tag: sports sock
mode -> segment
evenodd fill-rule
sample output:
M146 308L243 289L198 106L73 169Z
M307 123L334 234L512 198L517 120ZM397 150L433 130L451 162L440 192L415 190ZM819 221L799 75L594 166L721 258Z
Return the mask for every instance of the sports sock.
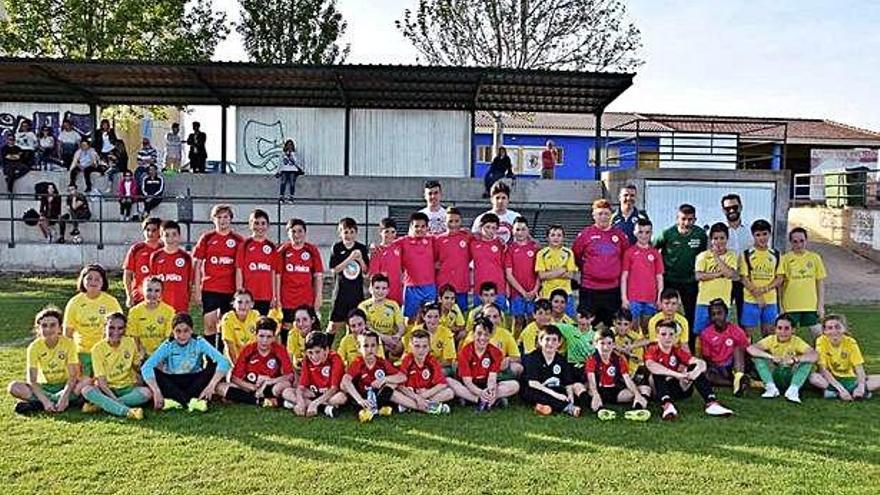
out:
M87 390L83 395L85 399L107 412L114 415L123 417L128 414L129 408L104 394L96 388L92 387Z

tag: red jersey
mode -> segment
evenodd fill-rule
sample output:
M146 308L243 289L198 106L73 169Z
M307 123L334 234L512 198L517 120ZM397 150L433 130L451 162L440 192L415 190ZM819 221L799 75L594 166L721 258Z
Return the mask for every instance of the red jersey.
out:
M315 304L314 278L315 274L323 272L323 263L319 251L314 245L307 243L298 248L288 241L282 244L278 249L279 256L278 260L281 277L281 285L280 290L281 304L283 308L292 309L303 304L311 306Z
M174 253L168 253L163 249L155 251L150 258L150 274L157 276L163 280L162 300L172 306L176 312L188 312L191 295L191 287L193 279L193 268L192 259L187 252L180 248Z
M302 364L302 368L299 382L299 386L309 389L316 393L322 393L332 387L339 387L343 375L345 371L343 360L336 352L330 351L326 359L321 364L315 364L308 358L303 359Z
M620 287L620 278L622 271L623 254L629 246L629 242L625 233L615 226L605 231L593 225L583 229L577 237L572 247L576 263L582 275L581 282L582 287L589 289L604 290Z
M253 384L259 376L265 376L269 378L275 378L293 373L292 365L286 348L278 342L272 342L268 353L264 356L259 352L257 342L252 342L244 347L238 357L232 371L232 375Z
M403 295L401 278L402 268L401 249L395 242L387 246L379 246L370 254L369 275L384 274L389 278L389 293L387 297L395 301L399 304L403 305Z
M597 351L587 358L585 365L585 376L590 373L595 373L597 386L602 387L614 387L621 383L623 376L629 372L628 367L627 360L617 353L612 352L608 363L604 362L601 358L598 351Z
M202 291L212 292L224 294L231 294L235 292L235 268L236 254L240 245L243 241L242 236L232 231L226 234L220 234L212 230L202 234L196 244L193 254L194 259L204 261L202 284Z
M651 246L644 248L635 244L624 252L622 271L628 271L627 286L627 297L629 301L652 303L656 302L658 294L657 275L664 274L664 266L662 256L658 250Z
M438 289L447 284L451 285L457 293L469 293L469 266L470 262L469 245L471 234L462 228L457 233L446 233L434 237L434 250L435 260L439 265L436 270L436 283Z
M123 268L133 273L134 277L133 282L133 287L131 294L133 300L135 304L143 301L144 297L141 291L143 282L150 273L150 268L149 264L151 255L158 250L162 249L163 245L161 242L155 247L151 247L148 243L141 241L131 246L127 253L123 262Z
M497 294L503 295L507 293L506 288L506 281L504 269L505 246L502 240L497 238L488 241L476 236L470 241L469 250L474 266L474 291L479 292L480 286L487 281L491 281L495 283L498 289Z
M657 343L650 343L644 354L644 362L653 361L660 364L670 370L678 371L680 366L686 366L692 357L689 351L676 344L672 348L668 353L662 351Z
M504 265L506 269L511 269L514 277L521 286L528 291L534 289L537 285L538 281L535 269L536 254L540 249L539 245L533 240L527 240L523 245L515 241L511 242L507 247ZM512 288L510 296L523 296L520 294L515 294Z
M274 243L267 239L259 241L252 238L247 238L239 246L235 260L235 266L242 271L243 286L251 292L255 301L270 301L272 297L272 289L274 282L274 272L278 272L278 258L277 249Z
M365 394L368 387L376 380L389 376L398 374L400 372L389 361L377 356L373 367L368 367L365 362L362 356L358 356L351 364L346 372L352 379L355 386L361 394Z
M724 365L730 363L734 353L734 351L737 347L744 348L750 345L750 339L742 328L735 324L728 322L726 326L723 330L719 332L713 323L701 332L699 336L701 347L701 355L708 363L716 365Z
M434 356L430 353L426 356L423 366L419 366L411 353L407 353L403 358L399 368L400 370L407 378L405 386L415 389L429 389L437 385L446 383L446 378L440 364Z
M461 378L470 377L476 382L486 381L490 373L499 373L504 356L501 350L489 343L485 351L482 355L477 355L474 342L471 342L462 347L458 354L458 376Z
M394 241L400 247L402 267L404 274L404 283L405 287L435 285L434 255L433 240L429 237L422 237L406 236Z

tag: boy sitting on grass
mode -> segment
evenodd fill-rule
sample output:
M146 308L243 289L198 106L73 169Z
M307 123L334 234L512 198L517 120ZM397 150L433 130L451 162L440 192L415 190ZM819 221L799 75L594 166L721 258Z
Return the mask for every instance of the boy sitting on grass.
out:
M687 349L690 349L689 344L690 331L688 321L684 315L679 312L681 301L678 291L674 289L668 288L662 291L660 298L660 311L649 319L648 324L648 332L647 337L650 342L657 342L657 333L656 328L659 322L666 320L675 322L679 330L679 343Z
M766 337L747 348L747 352L752 358L755 368L764 384L765 391L762 395L763 398L775 398L780 395L779 386L787 388L784 397L790 402L801 403L799 390L808 379L814 363L818 360L818 354L804 341L794 334L794 320L786 313L777 316L775 333Z
M596 343L597 349L586 361L585 368L585 374L591 398L590 407L602 421L616 418L616 413L609 409L605 409L606 404L621 404L632 403L633 410L625 412L625 418L636 421L647 421L650 417L650 413L647 409L647 400L646 396L650 396L650 386L637 386L631 377L626 357L614 351L615 341L615 332L610 329L604 329L600 332Z
M741 327L728 321L728 308L722 299L714 299L709 304L709 308L711 323L700 335L700 352L708 367L706 375L711 384L718 386L732 386L734 395L738 397L742 395L746 386L745 372L746 358L746 349L750 343L748 336Z
M823 335L816 340L816 349L819 355L818 362L818 371L810 375L810 383L824 392L825 399L839 398L844 401L867 399L871 397L871 392L880 388L880 375L866 375L864 368L864 360L859 345L855 339L849 335L845 318L841 315L829 314L823 320Z
M474 320L474 339L462 347L458 354L458 379L449 378L447 381L457 397L467 402L473 403L477 412L487 411L497 405L506 406L507 398L516 394L519 390L519 383L515 380L498 381L498 374L501 369L504 358L503 352L489 342L495 326L488 317L480 316Z
M310 332L306 338L305 345L306 358L303 362L293 410L297 416L314 416L320 413L330 418L335 417L337 408L345 404L347 397L341 389L341 383L345 370L344 364L341 357L330 349L332 342L332 336L323 332Z
M354 360L341 380L341 387L361 408L358 417L361 422L369 422L377 415L390 416L393 411L391 406L403 397L396 389L401 384L405 382L406 377L388 361L377 356L377 351L379 344L379 337L374 331L366 331L358 336L360 351L360 356Z
M433 414L447 414L451 411L449 405L445 403L454 398L454 393L447 383L443 368L438 360L431 352L432 337L427 330L417 329L412 334L410 338L410 351L404 356L399 369L406 377L406 381L398 389L397 393L402 396L395 399L401 408L401 412L410 409Z
M379 335L383 347L389 350L389 355L398 356L402 353L401 339L405 330L404 318L399 306L395 301L388 299L389 281L388 277L382 274L377 274L372 277L370 285L371 298L362 302L357 306L366 314L368 327Z
M256 323L261 317L259 312L253 309L253 297L248 289L238 289L233 296L233 309L222 316L220 322L221 335L226 347L225 351L231 363L236 363L241 350L247 345L256 340Z
M366 313L362 310L357 308L350 311L347 319L348 327L348 332L340 341L336 351L340 356L346 366L350 366L359 355L359 351L358 336L368 330ZM384 349L380 340L380 344L377 350L377 357L385 358Z
M540 347L525 356L523 373L521 383L521 397L526 403L533 404L536 413L543 416L550 415L556 411L578 417L588 397L582 385L575 389L574 371L564 357L557 352L563 335L555 325L548 325L542 328L540 335Z
M220 382L216 389L218 395L232 401L266 407L278 407L280 399L293 400L295 396L293 386L294 370L287 349L275 339L278 325L275 321L267 317L259 317L250 331L254 337L255 341L245 345L238 353L231 375L230 382Z
M614 343L613 350L626 358L628 370L634 381L638 384L647 384L647 377L648 373L644 365L644 351L650 342L639 330L635 325L633 315L629 309L620 309L614 317Z

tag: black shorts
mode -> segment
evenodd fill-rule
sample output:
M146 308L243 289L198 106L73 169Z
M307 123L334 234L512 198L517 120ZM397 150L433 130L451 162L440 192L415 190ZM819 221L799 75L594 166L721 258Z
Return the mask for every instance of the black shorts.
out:
M271 301L254 301L253 309L257 310L261 316L268 316L270 309Z
M596 317L594 322L594 326L600 322L604 324L606 328L612 328L614 314L621 308L621 299L619 287L612 289L593 289L581 288L579 292L579 304L581 308L592 310Z
M202 301L203 313L206 314L219 309L221 316L226 313L232 310L232 304L233 294L228 294L206 291L202 291Z
M287 324L291 324L294 322L295 312L295 308L282 308L282 323Z
M625 388L619 384L612 387L605 387L601 386L597 387L598 391L603 403L607 405L610 404L617 404L619 395Z
M330 321L336 323L344 323L347 321L348 313L359 305L363 300L363 293L358 294L353 292L344 292L340 291L334 301L330 317Z

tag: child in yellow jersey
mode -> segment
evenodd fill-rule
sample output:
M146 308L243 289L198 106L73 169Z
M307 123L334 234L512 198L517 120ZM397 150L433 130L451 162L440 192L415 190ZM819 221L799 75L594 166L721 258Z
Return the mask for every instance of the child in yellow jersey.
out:
M466 336L471 336L473 332L473 326L475 318L481 315L484 308L494 304L500 308L501 306L497 304L497 285L491 281L487 281L482 283L479 289L480 305L476 306L469 311L466 320ZM504 316L502 313L502 326L505 326Z
M747 348L747 352L751 356L755 368L764 384L765 389L762 398L777 398L780 394L779 387L787 387L784 395L787 400L794 403L800 403L799 390L809 377L813 364L818 360L818 354L805 342L794 334L794 323L789 315L783 313L777 318L775 332Z
M61 334L62 313L59 309L49 306L38 312L35 318L34 328L37 338L27 347L26 381L12 381L8 387L9 393L20 401L15 404L15 412L22 414L40 411L53 412L64 412L70 404L78 399L77 392L79 367L78 356L73 340Z
M425 302L420 309L419 322L411 332L407 332L403 339L404 353L413 352L411 348L412 334L419 330L425 330L430 335L430 351L442 367L445 375L451 377L454 373L454 366L457 356L453 332L440 324L440 304L436 302Z
M805 229L799 227L791 230L789 234L789 242L792 250L783 255L780 264L778 273L784 277L781 293L782 304L780 308L791 316L796 328L809 327L814 336L819 336L823 329L818 320L824 317L825 309L825 297L824 280L827 275L825 267L821 257L816 253L806 249L807 234Z
M678 329L678 344L692 351L696 350L688 344L690 335L688 322L684 315L679 312L680 304L680 296L677 290L672 288L666 288L661 292L660 301L660 311L649 319L648 324L648 333L647 337L650 342L657 342L657 326L659 322L667 320L674 321Z
M828 314L823 320L823 335L816 340L816 350L818 354L818 372L812 372L809 378L810 383L824 392L825 399L839 398L845 401L850 401L870 398L873 391L880 389L880 375L867 375L864 368L864 360L857 341L848 334L847 321L842 315Z
M733 281L739 281L738 264L736 253L726 248L730 232L726 224L718 222L712 225L709 231L710 249L699 254L695 262L695 277L698 282L698 292L694 320L694 327L691 333L691 348L694 349L696 339L703 329L710 325L709 302L715 299L722 299L726 305L730 306Z
M503 322L500 306L496 303L492 303L487 306L483 307L479 316L483 316L489 319L492 323L493 327L493 331L489 339L490 343L499 349L504 356L501 365L499 375L500 379L512 379L520 376L523 370L520 351L513 336L507 329L502 326ZM472 342L474 339L474 333L469 331L468 335L462 345Z
M80 272L77 284L79 293L68 301L64 314L63 328L65 336L72 338L76 344L82 376L92 376L90 349L102 338L104 321L107 315L116 312L122 312L122 308L117 300L107 292L109 285L106 272L102 266L97 264L88 264Z
M551 321L553 323L562 323L570 325L574 325L575 321L570 315L569 311L574 312L574 307L570 304L571 296L562 289L555 289L550 296L551 310L552 308ZM563 346L559 352L565 352L565 347Z
M356 308L349 312L347 321L348 327L348 333L340 340L337 351L347 367L359 356L359 349L358 336L368 330L367 321L367 317L363 310ZM385 358L385 352L380 340L377 352L378 357Z
M778 312L777 301L777 288L783 281L782 276L777 273L780 266L780 256L778 252L769 246L771 234L771 224L765 220L757 220L751 225L754 247L745 250L740 257L739 264L739 270L744 288L744 296L742 314L742 319L739 323L749 334L756 335L756 329L760 327L762 337L768 335L772 332Z
M235 292L233 298L233 310L226 313L222 316L220 324L222 338L225 344L227 356L231 363L235 363L242 349L249 344L256 341L256 324L260 317L259 311L253 309L254 303L252 294L249 290L242 288Z
M126 334L134 339L138 349L139 361L143 360L155 351L162 342L167 339L171 332L171 322L175 313L173 307L162 301L163 281L158 277L153 276L144 280L142 291L145 300L130 309Z
M647 338L642 335L637 326L633 325L633 316L630 310L623 308L616 313L614 320L614 341L613 350L627 359L629 373L637 384L647 384L648 373L643 360L644 351L650 342Z
M381 345L388 349L391 356L400 356L402 349L401 339L405 331L404 319L399 306L396 302L387 298L390 285L388 277L383 274L376 274L371 278L370 287L371 298L361 302L358 306L366 315L369 328L379 334Z
M301 305L294 309L294 323L289 334L287 344L287 349L290 355L291 362L296 370L300 369L301 363L305 356L305 338L311 331L322 331L319 316L313 307L306 305Z
M143 419L143 409L139 407L152 399L150 389L139 384L139 367L137 349L134 339L125 335L127 320L123 313L113 313L106 318L104 339L94 345L91 351L94 370L94 381L83 386L82 395L88 402L83 405L83 412L95 412L103 410L113 415L138 420Z
M577 271L574 254L571 249L563 245L565 234L563 226L558 224L549 225L546 233L548 245L537 252L535 263L535 270L541 283L540 297L552 300L551 294L558 289L563 290L566 298L565 313L571 317L574 313L573 299L570 295L571 291L571 278Z
M440 288L439 295L440 308L441 312L440 320L440 324L451 330L454 334L456 341L460 341L466 336L466 332L464 315L461 308L456 303L457 299L454 287L450 284L446 284Z

